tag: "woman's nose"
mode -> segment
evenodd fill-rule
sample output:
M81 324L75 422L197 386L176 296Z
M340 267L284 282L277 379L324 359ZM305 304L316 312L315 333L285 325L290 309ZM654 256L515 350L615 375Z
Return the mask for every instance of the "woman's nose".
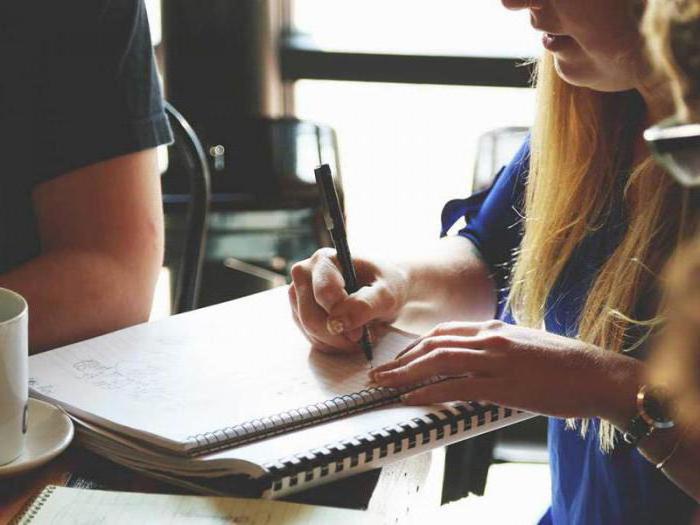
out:
M501 0L504 7L511 10L515 10L530 9L536 10L541 9L545 0Z

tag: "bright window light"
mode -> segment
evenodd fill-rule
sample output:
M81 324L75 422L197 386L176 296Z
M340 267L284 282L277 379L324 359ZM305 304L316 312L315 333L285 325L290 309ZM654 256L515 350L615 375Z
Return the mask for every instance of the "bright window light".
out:
M145 0L145 5L149 22L152 45L156 46L161 43L162 37L161 3L161 0Z
M349 236L355 250L370 252L412 250L419 243L438 237L440 212L446 200L469 195L478 138L489 130L509 126L531 126L535 96L531 89L390 84L304 80L295 84L295 107L298 117L330 124L338 133L349 223ZM527 11L508 11L496 0L294 0L293 18L296 31L304 33L323 50L430 55L453 55L528 58L537 56L542 48L537 33L531 28Z
M433 54L516 57L533 57L538 55L541 47L537 33L531 28L527 11L508 11L496 0L294 0L293 18L297 31L308 34L321 49L410 54Z
M409 252L421 243L438 237L440 229L440 214L443 204L450 199L467 196L471 191L474 160L478 137L487 131L506 126L530 126L533 117L534 93L531 89L517 88L462 87L304 80L296 83L295 102L297 115L301 118L328 123L338 132L342 172L348 216L348 232L353 251L394 254L405 249Z

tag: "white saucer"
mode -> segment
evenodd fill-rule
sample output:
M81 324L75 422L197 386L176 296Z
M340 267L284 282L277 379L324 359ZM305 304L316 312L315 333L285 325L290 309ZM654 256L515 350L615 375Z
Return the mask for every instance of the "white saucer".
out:
M24 451L18 458L7 464L0 466L0 478L14 476L28 471L46 463L65 450L72 440L74 433L73 423L65 413L56 407L46 402L30 398L28 412L28 427Z

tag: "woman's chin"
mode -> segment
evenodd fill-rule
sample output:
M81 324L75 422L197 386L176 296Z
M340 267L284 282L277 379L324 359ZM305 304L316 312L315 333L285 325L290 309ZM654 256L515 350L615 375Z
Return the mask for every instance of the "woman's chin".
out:
M621 82L617 79L611 78L600 74L594 66L586 61L582 60L574 60L554 54L554 59L555 67L558 75L565 83L578 87L587 88L595 91L604 92L621 92L631 90L634 86L627 82Z

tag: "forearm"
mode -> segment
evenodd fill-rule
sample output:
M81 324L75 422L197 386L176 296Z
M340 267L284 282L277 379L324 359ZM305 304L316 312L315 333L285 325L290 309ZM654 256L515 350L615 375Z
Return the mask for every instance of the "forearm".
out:
M639 450L654 466L669 458L664 464L663 471L666 476L693 498L700 501L700 433L697 428L693 429L678 426L672 429L655 431L649 436L640 441ZM607 402L601 397L597 411L599 416L611 422L614 426L623 431L627 430L629 424L637 414L636 401L636 394L640 386L648 380L647 365L634 359L620 356L616 363L608 365L608 377L613 379L608 382Z
M426 322L434 324L445 320L469 320L473 321L493 319L496 309L496 298L495 287L487 266L481 259L476 249L470 241L462 237L448 237L430 245L418 255L399 264L406 273L409 286L407 297L406 316L419 318Z
M654 432L651 436L643 440L640 447L642 454L651 462L656 465L665 460L662 469L666 476L697 501L700 502L700 433L697 428L692 429L680 426L674 429Z
M35 352L91 337L148 320L157 273L157 269L136 269L103 252L93 251L63 250L44 254L0 276L0 286L15 290L27 299L29 306L29 337L30 351Z

